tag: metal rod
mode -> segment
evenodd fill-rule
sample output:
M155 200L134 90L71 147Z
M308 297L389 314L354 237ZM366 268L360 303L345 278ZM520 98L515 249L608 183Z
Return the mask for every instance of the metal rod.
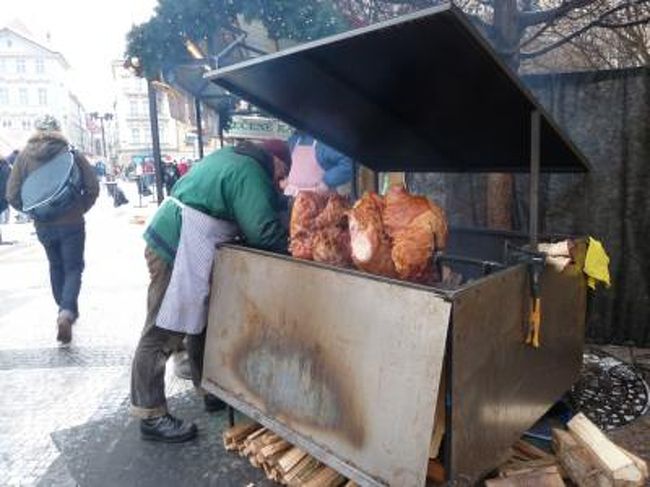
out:
M153 147L153 154L155 166L155 175L157 194L157 201L159 205L162 203L164 197L163 192L163 183L162 179L163 173L159 135L158 112L156 92L151 79L147 79L147 86L149 105L149 111L151 131Z
M197 128L198 144L198 148L199 158L203 160L204 154L204 145L203 138L202 121L202 117L201 102L199 98L195 98L196 123Z
M235 425L235 417L234 413L235 409L231 406L229 404L228 409L228 414L229 426L232 427Z
M541 116L538 110L531 111L531 149L530 172L529 225L530 240L531 250L536 250L538 242L539 222L539 189L540 167L540 160Z

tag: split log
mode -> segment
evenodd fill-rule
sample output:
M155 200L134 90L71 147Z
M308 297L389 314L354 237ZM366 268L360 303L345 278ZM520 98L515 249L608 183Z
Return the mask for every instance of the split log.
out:
M444 366L443 368L439 385L437 401L434 423L434 427L431 439L429 453L429 458L438 458L440 449L446 428L445 390L446 392L446 374Z
M557 471L550 472L542 471L532 471L534 472L507 477L503 477L487 480L485 483L486 487L564 487L565 485L560 475Z
M280 472L284 475L300 462L303 459L308 455L297 447L293 447L281 457L278 461L278 468Z
M499 468L499 475L505 477L525 473L530 473L534 471L540 471L553 472L557 471L564 479L566 476L564 470L559 468L558 462L556 458L552 458L550 459L542 459L526 461L509 461Z
M605 474L612 479L615 486L632 486L643 485L645 479L642 471L628 455L606 437L602 431L580 412L567 425L570 431L579 443L590 451Z
M328 467L323 467L308 481L304 483L302 487L337 487L345 481L345 477L340 474L336 471Z
M513 445L513 449L517 452L521 454L526 458L531 460L546 459L550 460L555 459L553 455L545 451L540 449L528 442L520 439Z
M287 450L291 447L291 444L284 440L281 440L274 443L267 445L260 449L257 454L257 458L260 463L266 463L275 455L283 452Z
M553 429L553 446L560 463L571 480L580 487L611 487L614 485L612 480L607 477L601 470L595 457L588 449L581 445L571 433L561 430Z
M224 447L230 451L236 450L246 437L262 427L256 423L247 423L249 422L236 425L226 430L222 435Z
M428 480L437 484L443 484L445 481L445 472L444 467L440 461L432 459L430 459L428 463L427 474L427 480Z
M284 476L284 481L291 486L298 486L310 479L322 465L314 457L307 456L292 470Z

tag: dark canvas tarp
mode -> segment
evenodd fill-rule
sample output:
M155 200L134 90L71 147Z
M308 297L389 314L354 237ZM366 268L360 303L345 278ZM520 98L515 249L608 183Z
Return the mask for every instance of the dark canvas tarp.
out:
M591 173L542 175L540 199L540 223L542 232L593 236L603 241L611 258L612 287L608 290L599 290L592 296L587 336L594 341L618 343L633 342L639 346L650 346L650 242L646 240L650 233L650 68L628 70L529 76L525 81L587 157L594 168ZM452 224L464 226L486 226L486 175L467 175L413 174L409 177L411 188L416 191L426 193L447 207ZM527 205L528 177L521 174L515 181L514 221L517 229L527 230Z

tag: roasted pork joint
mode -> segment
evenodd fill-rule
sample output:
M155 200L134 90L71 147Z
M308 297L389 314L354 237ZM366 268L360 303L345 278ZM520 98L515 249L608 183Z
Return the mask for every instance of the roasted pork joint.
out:
M434 251L443 249L446 245L448 234L446 218L443 210L423 196L410 195L403 187L397 186L391 188L384 199L385 203L382 215L385 229L392 242L391 257L399 278L419 282L430 280L432 269L432 258Z
M382 217L384 206L383 198L374 193L366 193L354 206L350 212L349 223L352 254L352 259L358 268L367 272L390 277L396 277L395 268L391 256L391 242L384 228Z
M295 200L292 212L290 232L290 251L293 257L326 263L339 266L349 266L352 262L350 252L350 240L348 226L348 216L349 204L347 198L337 194L323 194L307 191L303 191L298 194Z

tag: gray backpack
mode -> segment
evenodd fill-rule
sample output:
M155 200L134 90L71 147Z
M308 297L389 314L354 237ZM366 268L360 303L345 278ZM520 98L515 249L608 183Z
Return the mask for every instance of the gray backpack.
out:
M82 197L84 191L81 172L74 160L74 152L72 148L68 148L28 175L21 187L21 196L24 212L31 216L34 220L44 222L55 219L60 216Z

